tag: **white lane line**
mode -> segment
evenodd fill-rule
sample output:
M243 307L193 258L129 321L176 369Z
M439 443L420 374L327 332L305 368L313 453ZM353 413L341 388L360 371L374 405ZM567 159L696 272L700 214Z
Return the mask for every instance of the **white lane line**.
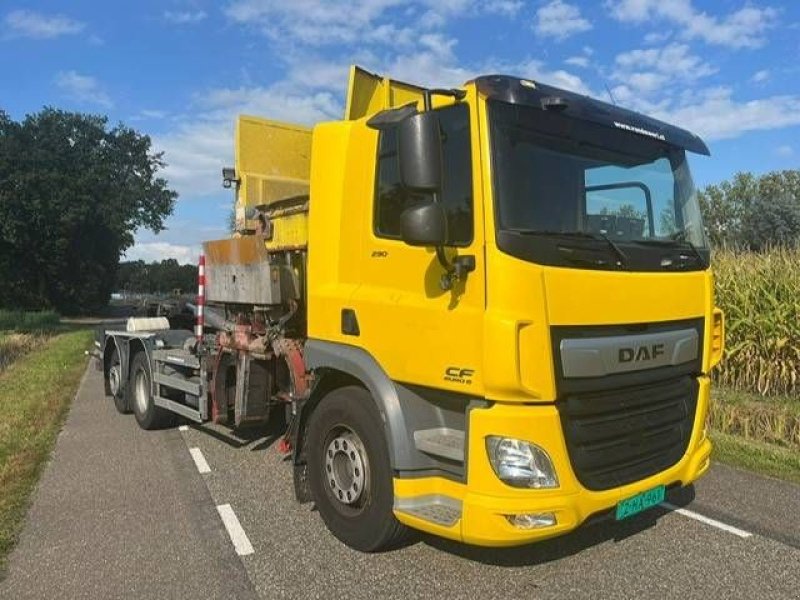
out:
M180 425L178 428L179 431L183 432L188 431L189 428L188 425Z
M201 450L197 446L189 449L191 455L194 461L199 472L202 474L212 472Z
M681 508L664 501L661 505L670 510L679 514L717 528L737 536L744 539L751 537L752 533L727 524L686 509Z
M235 549L236 553L241 556L249 555L254 553L254 549L232 508L229 504L224 504L216 507Z

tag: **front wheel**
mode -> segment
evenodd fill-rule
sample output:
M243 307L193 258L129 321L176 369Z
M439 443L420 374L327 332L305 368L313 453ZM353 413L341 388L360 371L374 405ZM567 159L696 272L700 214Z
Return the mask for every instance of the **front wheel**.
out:
M381 551L397 545L406 535L408 529L396 519L392 511L394 497L391 470L383 424L370 394L362 387L350 386L335 390L325 397L312 414L308 425L307 448L310 487L316 505L329 530L341 541L352 548L365 552Z

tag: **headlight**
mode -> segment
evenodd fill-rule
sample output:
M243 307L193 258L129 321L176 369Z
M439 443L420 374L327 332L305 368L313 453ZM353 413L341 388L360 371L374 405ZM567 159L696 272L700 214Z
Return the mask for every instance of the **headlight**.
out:
M501 481L513 487L541 489L558 487L558 479L550 458L544 450L536 445L525 441L497 436L488 436L486 439L487 451L493 470Z

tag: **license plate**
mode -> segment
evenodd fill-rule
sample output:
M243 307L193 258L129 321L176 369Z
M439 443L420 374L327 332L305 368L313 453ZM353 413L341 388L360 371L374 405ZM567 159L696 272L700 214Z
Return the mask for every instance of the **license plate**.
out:
M621 501L616 505L616 520L621 520L639 513L659 504L665 500L665 486L661 485Z

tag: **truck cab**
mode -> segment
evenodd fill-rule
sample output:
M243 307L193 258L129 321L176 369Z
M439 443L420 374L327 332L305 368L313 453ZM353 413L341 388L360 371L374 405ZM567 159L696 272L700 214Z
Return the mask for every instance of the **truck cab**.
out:
M686 153L709 154L704 142L691 133L623 109L533 81L503 76L479 77L458 90L428 91L356 71L352 71L347 120L315 126L312 147L309 225L307 364L325 376L352 374L377 402L385 424L393 474L394 514L402 523L453 539L484 545L510 545L555 536L648 490L688 485L708 470L711 447L704 428L709 396L709 372L722 357L722 314L715 308L708 247Z

